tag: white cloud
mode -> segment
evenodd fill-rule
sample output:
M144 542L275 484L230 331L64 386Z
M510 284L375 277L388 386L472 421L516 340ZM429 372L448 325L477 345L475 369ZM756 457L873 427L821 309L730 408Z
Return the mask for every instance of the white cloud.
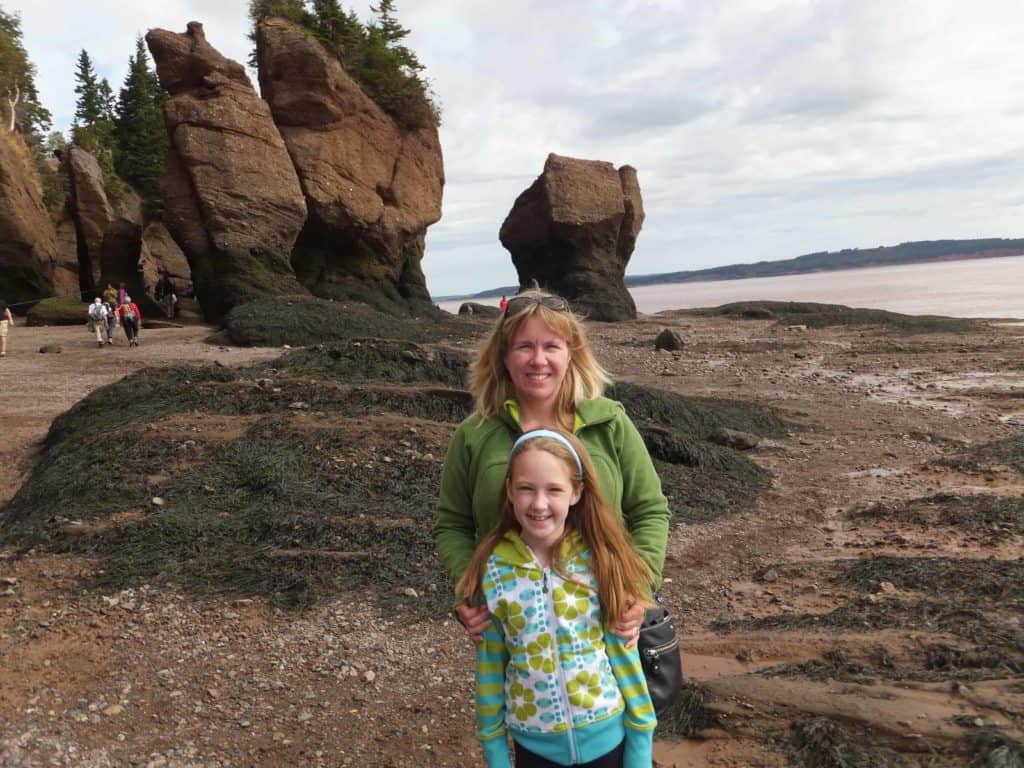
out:
M442 135L447 177L443 220L429 230L424 267L433 293L448 294L516 282L511 261L496 239L498 231L516 196L532 182L550 151L637 167L648 216L629 270L635 274L685 269L746 260L785 258L807 252L931 238L1020 235L1024 184L1018 179L1024 154L1024 58L1017 52L1024 5L1006 0L898 0L730 0L516 0L399 0L399 14L445 108ZM74 58L84 46L116 90L124 78L135 35L154 25L181 31L192 18L204 22L209 41L226 55L244 62L248 54L246 0L175 0L142 8L115 0L93 2L1 0L6 10L21 10L27 46L39 70L41 96L63 128L72 118ZM354 5L365 18L369 1Z

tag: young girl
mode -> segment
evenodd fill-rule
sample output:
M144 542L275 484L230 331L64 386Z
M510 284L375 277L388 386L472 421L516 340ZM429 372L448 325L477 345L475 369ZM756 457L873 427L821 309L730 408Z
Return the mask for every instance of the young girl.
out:
M516 768L549 768L573 765L588 768L651 768L653 732L657 722L634 641L626 642L607 631L618 622L635 594L650 602L651 571L634 551L623 526L594 483L594 468L580 441L568 433L540 428L523 434L511 448L499 525L481 542L456 589L469 602L485 600L493 620L477 650L477 730L489 768L511 768L505 726L513 735Z

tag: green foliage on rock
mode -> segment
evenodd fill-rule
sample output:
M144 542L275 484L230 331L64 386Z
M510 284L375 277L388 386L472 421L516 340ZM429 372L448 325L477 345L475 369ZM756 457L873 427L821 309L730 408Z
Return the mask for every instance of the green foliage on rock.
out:
M114 96L108 80L99 78L93 67L91 59L86 50L81 49L77 63L75 74L77 99L72 134L73 143L94 155L102 172L105 192L110 203L116 208L120 206L126 197L127 189L123 181L118 177L114 165L114 153L116 145L114 130Z
M710 308L676 311L681 314L691 314L701 316L725 316L749 319L777 318L778 322L785 325L804 325L811 329L842 325L851 326L880 326L897 330L906 333L936 333L945 332L958 333L977 329L977 323L973 320L941 316L919 315L907 315L884 310L809 302L773 301L746 301L731 303Z
M136 40L135 54L129 59L129 70L119 94L115 110L114 129L114 166L119 176L129 182L143 196L149 215L159 215L163 207L161 180L165 171L168 148L168 138L163 116L163 105L168 94L160 85L155 71L150 68L144 40L140 35Z
M304 27L337 56L347 72L378 105L401 126L408 129L440 125L441 111L427 79L422 75L424 67L414 52L402 42L410 32L398 22L395 0L380 0L379 4L371 7L374 17L369 23L362 24L354 10L344 11L337 0L250 0L250 16L255 26L263 18L274 16L285 18ZM255 51L249 63L256 67ZM256 41L254 29L249 38Z
M30 309L25 317L28 325L36 326L47 325L85 325L87 304L77 299L55 297L41 300Z

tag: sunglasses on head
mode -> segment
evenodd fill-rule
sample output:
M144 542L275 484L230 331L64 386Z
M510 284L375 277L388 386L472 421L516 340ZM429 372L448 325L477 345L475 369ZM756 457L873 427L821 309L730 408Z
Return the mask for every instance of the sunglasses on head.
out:
M517 296L509 299L505 311L505 316L509 316L517 314L535 305L539 305L557 312L565 312L569 311L569 303L564 299L558 296L550 295L545 295L541 296Z

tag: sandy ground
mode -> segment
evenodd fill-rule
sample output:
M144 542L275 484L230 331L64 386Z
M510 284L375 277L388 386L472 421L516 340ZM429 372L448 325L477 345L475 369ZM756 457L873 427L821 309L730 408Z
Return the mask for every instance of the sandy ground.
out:
M876 329L788 330L769 321L738 321L667 314L622 324L594 324L590 330L599 358L616 376L683 394L733 398L772 406L793 426L788 438L765 442L747 455L774 473L774 484L748 509L710 524L676 527L670 540L664 595L680 627L686 674L703 687L720 724L689 741L656 745L660 766L786 766L782 745L792 720L822 714L863 729L882 742L904 749L952 749L965 735L964 715L1020 737L1024 690L1013 674L959 688L949 681L863 684L826 676L765 677L756 671L775 664L813 661L836 649L860 659L881 647L898 660L922 643L920 633L898 627L864 631L715 629L713 622L831 611L851 596L829 580L843 565L884 554L1011 560L1021 556L1021 536L976 537L948 528L900 528L889 521L852 519L847 511L860 505L947 493L1021 496L1021 475L999 466L970 471L938 462L970 446L1019 433L1024 425L1024 338L1019 327L991 327L971 334L898 337ZM0 552L0 765L151 766L464 766L481 764L472 731L471 647L451 618L396 627L354 595L296 616L252 600L192 601L169 586L148 585L114 594L84 592L80 580L96 567L87 558ZM211 329L192 327L145 332L141 348L97 348L83 329L15 327L7 356L1 360L0 504L15 493L52 418L91 391L141 367L203 361L231 365L275 357L280 350L225 348L201 343ZM677 328L687 341L680 353L654 352L652 339L663 326ZM42 343L61 344L62 354L38 354Z

